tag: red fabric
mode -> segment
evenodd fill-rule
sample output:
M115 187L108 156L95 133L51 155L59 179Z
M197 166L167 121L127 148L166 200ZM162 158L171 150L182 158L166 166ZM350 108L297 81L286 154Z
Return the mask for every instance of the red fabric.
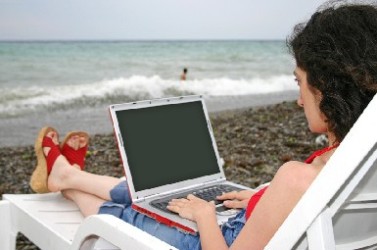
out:
M66 143L62 146L61 152L66 158L71 165L78 164L76 165L80 166L81 170L83 170L85 165L85 158L88 146L83 147L76 150L71 147Z
M255 207L264 193L267 189L267 187L265 187L260 190L251 197L249 201L246 210L246 214L245 212L246 219L249 219L250 216ZM338 144L335 145L330 147L327 147L316 151L309 156L304 162L310 164L316 157L321 155L329 151L338 146Z
M54 144L53 140L49 137L45 136L43 139L42 143L42 147L49 147L50 149L47 156L46 155L47 169L48 174L50 174L53 165L58 156L61 155L58 145Z
M245 215L247 220L249 218L252 212L262 196L267 189L267 186L266 186L253 195L250 199L247 206Z
M321 155L333 149L334 148L335 148L340 144L335 144L335 145L321 149L316 151L309 156L305 161L305 163L309 163L308 164L312 163L312 162L316 157Z

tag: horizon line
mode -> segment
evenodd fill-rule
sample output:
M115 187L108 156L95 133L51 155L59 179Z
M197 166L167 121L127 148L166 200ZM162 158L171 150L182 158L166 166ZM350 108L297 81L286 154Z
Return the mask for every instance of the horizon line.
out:
M284 41L287 39L8 39L3 39L5 40L0 39L0 43L8 43L15 42L13 43L32 42L227 42L240 41L240 42L244 41L267 42L280 41Z

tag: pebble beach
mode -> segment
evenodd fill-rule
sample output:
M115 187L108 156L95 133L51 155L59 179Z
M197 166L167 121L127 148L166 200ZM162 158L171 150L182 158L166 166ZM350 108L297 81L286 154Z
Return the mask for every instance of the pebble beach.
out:
M224 168L226 176L230 180L253 188L271 180L273 176L281 165L288 161L293 160L303 161L315 150L324 146L317 142L318 135L314 135L309 131L303 111L298 107L294 101L284 101L277 104L214 112L209 113L219 153L225 163ZM31 174L36 164L36 159L33 149L33 145L24 145L20 146L4 146L0 148L0 195L7 193L32 193L28 183ZM86 161L86 170L95 173L120 177L123 176L123 167L120 160L114 137L111 133L92 134ZM20 234L17 241L17 249L39 249Z

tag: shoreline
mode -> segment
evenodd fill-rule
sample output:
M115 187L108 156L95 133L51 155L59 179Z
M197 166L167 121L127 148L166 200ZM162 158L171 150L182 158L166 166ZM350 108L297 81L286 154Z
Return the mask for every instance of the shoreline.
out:
M90 135L101 134L107 134L112 133L113 129L106 106L92 108L86 107L76 110L72 109L47 112L38 112L18 117L0 119L0 148L5 147L12 147L33 145L35 137L40 129L45 126L54 126L62 135L72 130L86 130ZM214 96L210 97L205 97L206 105L211 116L226 111L240 110L253 107L257 107L276 104L285 101L293 101L297 96L297 91L285 91L265 94L219 97Z

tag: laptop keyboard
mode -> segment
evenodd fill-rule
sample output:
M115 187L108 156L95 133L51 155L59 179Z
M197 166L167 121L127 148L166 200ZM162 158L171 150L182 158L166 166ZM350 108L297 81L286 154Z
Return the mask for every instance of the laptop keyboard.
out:
M172 213L171 211L166 208L170 200L175 199L186 198L188 194L192 194L199 198L203 199L207 201L214 201L215 205L216 205L216 211L218 212L222 212L227 209L226 207L222 206L217 206L218 205L223 203L223 201L219 200L216 199L216 196L220 195L223 193L242 190L241 188L238 188L234 186L221 184L223 185L218 185L206 187L201 189L197 189L195 190L174 195L160 199L157 199L150 202L150 205L163 211L167 212Z

